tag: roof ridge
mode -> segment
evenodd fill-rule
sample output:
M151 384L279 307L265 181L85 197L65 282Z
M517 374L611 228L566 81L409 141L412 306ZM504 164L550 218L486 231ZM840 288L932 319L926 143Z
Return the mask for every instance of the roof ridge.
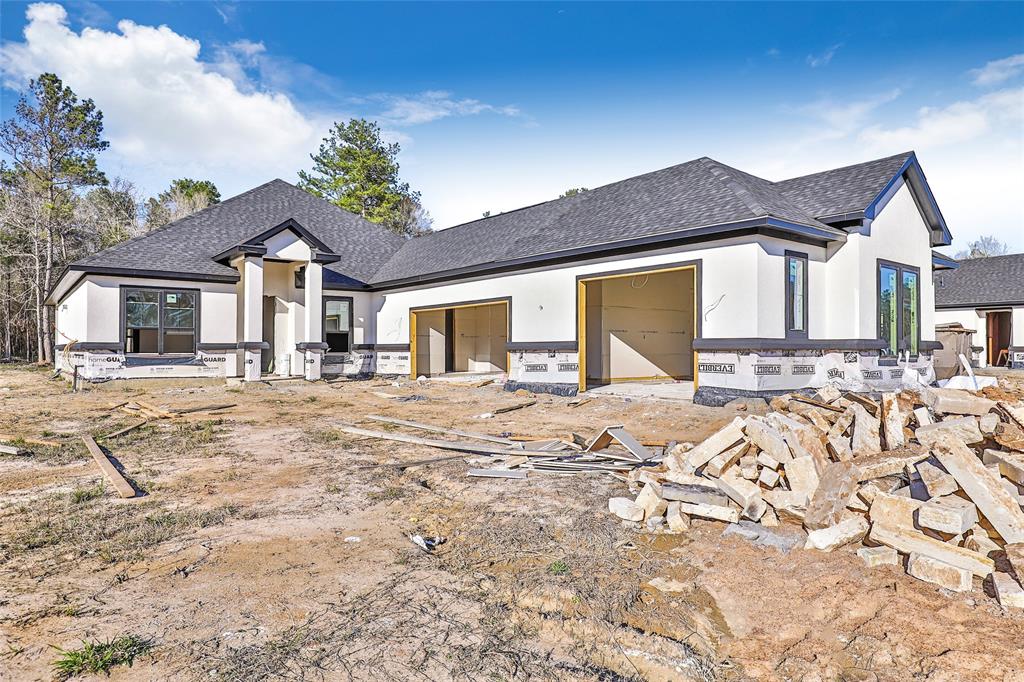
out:
M840 171L872 163L889 160L899 157L906 157L917 154L914 150L909 150L904 152L876 158L843 166L832 168L783 179L778 181L767 181L774 185L806 178L813 176L831 172Z
M768 215L769 211L757 199L744 184L742 180L728 173L726 169L740 171L708 157L701 157L698 161L718 180L724 185L756 216Z
M434 231L432 232L443 232L467 226L501 216L559 201L585 198L592 192L609 188L622 183L633 181L652 175L698 162L709 157L701 157L651 171L606 183L568 197L562 196L509 210L483 218L478 218Z

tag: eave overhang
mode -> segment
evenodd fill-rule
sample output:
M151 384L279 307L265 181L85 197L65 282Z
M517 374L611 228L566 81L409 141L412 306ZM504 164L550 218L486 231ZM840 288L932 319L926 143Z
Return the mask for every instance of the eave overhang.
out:
M911 193L931 232L931 246L945 246L951 243L952 237L915 153L912 152L899 170L863 211L864 219L873 220L898 187L901 179L910 186Z

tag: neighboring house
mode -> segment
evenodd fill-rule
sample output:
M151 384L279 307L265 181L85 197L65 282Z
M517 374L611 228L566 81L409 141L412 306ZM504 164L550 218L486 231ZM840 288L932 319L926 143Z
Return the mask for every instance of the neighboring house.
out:
M936 324L959 324L975 332L973 343L976 348L980 348L978 359L980 366L1010 366L1024 369L1024 253L958 261L956 269L936 271L934 275L936 313L935 318Z
M225 376L255 380L268 373L318 379L324 374L435 375L448 372L507 372L508 385L568 394L598 383L676 379L696 382L696 401L712 405L740 395L763 395L845 379L878 388L898 386L904 366L929 371L935 326L931 247L950 244L950 235L914 153L904 154L774 183L703 158L580 193L406 240L278 179L154 231L71 264L48 298L55 305L60 367L78 366L85 378Z

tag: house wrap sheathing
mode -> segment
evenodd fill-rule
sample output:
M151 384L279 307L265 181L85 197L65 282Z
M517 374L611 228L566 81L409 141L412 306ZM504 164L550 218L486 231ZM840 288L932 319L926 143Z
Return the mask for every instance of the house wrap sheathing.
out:
M694 380L697 401L714 405L737 396L763 395L835 381L879 390L896 386L907 368L930 374L935 322L932 247L950 243L950 235L913 152L773 183L706 157L566 197L406 240L277 179L176 222L78 261L65 272L48 299L56 308L57 364L89 379L222 376L256 380L268 374L318 379L325 375L434 375L453 372L486 372L507 374L507 386L569 394L599 384L622 381Z

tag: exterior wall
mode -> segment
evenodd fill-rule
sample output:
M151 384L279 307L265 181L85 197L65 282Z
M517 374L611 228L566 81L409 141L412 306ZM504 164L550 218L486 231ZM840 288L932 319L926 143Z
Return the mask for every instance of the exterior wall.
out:
M60 305L55 306L55 345L65 344L75 341L100 341L89 337L88 328L88 320L89 310L88 301L90 285L88 281L83 281L67 295ZM112 337L106 340L112 342L116 340Z
M964 327L975 331L971 345L982 348L977 355L977 365L983 368L988 366L988 347L987 310L972 308L940 309L935 311L935 324L959 323ZM1024 306L1014 306L1000 309L1001 310L1011 309L1011 337L1010 360L1014 368L1024 368Z
M452 304L511 296L511 343L575 342L577 335L577 277L636 268L654 268L684 261L700 260L702 264L703 335L707 337L750 337L758 335L758 315L752 314L751 295L757 296L771 309L782 311L784 288L781 265L773 291L758 291L758 252L774 240L747 237L720 241L712 246L693 247L659 251L639 256L598 259L569 266L531 269L511 274L420 288L373 293L373 307L376 312L376 344L409 344L408 310L413 307Z
M898 188L873 221L858 233L852 233L845 244L835 247L828 260L826 271L828 308L826 312L826 338L878 338L877 292L878 288L877 260L882 259L916 267L920 272L921 318L919 322L922 340L934 340L935 323L930 234L912 195L905 184L899 183ZM815 323L811 317L812 332ZM813 299L813 278L811 283Z
M56 306L56 344L68 344L72 340L81 343L104 343L117 344L121 342L121 286L130 286L199 289L199 333L197 343L235 343L236 298L233 284L88 275L69 296ZM70 373L77 364L81 376L87 379L118 378L138 378L158 376L185 377L203 377L232 376L236 369L235 351L198 352L195 357L170 356L166 360L150 357L126 356L122 351L77 351L73 345L67 351L57 354L56 366Z

